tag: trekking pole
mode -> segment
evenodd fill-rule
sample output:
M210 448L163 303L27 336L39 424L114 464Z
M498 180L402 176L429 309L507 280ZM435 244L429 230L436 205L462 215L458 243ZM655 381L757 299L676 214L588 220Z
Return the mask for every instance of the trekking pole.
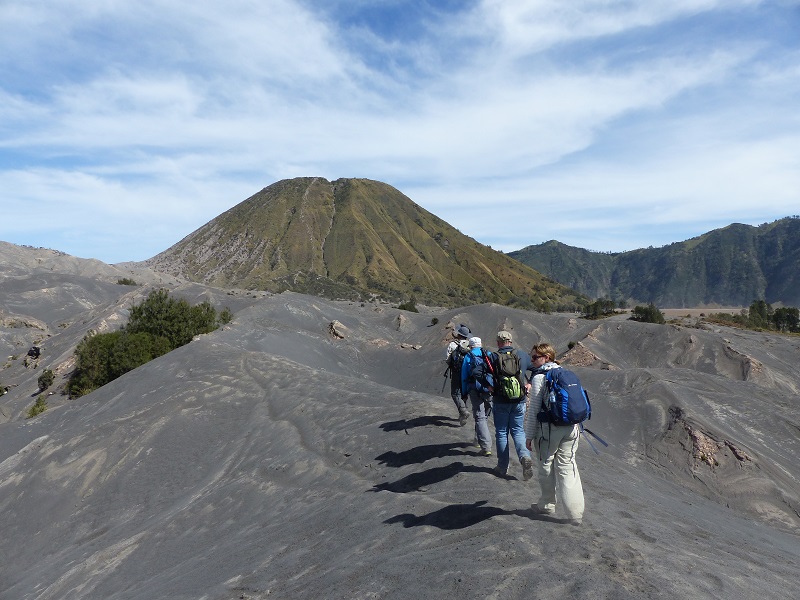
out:
M586 434L587 432L594 437L601 443L606 447L608 447L608 443L603 440L593 432L587 428L585 428L581 423L580 430L584 437L591 447L596 454L599 455L599 452L590 439Z
M584 428L586 432L593 436L596 439L600 442L603 446L608 447L609 444L606 442L591 430L588 428Z
M445 371L443 375L444 379L442 388L441 393L443 393L444 392L448 377L450 369L448 366Z

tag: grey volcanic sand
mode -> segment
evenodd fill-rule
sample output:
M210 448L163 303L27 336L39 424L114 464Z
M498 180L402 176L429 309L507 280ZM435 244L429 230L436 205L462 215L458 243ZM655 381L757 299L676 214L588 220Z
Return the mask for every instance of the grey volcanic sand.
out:
M131 301L140 301L158 280L138 288L115 285L114 273L66 271L51 263L49 272L14 270L0 246L0 340L10 357L0 376L11 392L0 398L0 599L456 598L794 598L800 581L797 338L719 328L714 330L640 324L622 320L594 322L487 305L414 314L379 305L335 302L290 293L268 297L177 282L160 282L193 301L206 298L237 313L232 323L134 371L76 401L51 395L49 411L29 421L23 416L36 397L36 379L42 368L55 368L61 385L75 345L89 328L118 328ZM582 439L578 459L588 504L583 526L577 527L529 511L539 495L536 479L524 483L516 460L507 480L492 474L495 459L477 456L471 422L462 429L442 378L448 324L468 323L490 346L498 328L511 328L525 350L539 340L553 341L561 353L577 342L568 359L591 393L595 415L588 425L611 444L596 454ZM37 340L44 350L36 368L21 365L28 345ZM332 321L340 321L343 340L328 333Z

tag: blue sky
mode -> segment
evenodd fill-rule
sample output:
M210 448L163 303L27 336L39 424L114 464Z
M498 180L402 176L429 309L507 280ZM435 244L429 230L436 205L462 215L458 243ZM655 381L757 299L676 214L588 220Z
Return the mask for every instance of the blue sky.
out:
M269 184L293 176L360 177L384 181L473 238L508 252L552 239L597 251L621 251L682 241L733 222L756 225L800 213L800 0L462 0L229 0L225 2L202 0L5 0L0 7L0 241L50 248L110 263L150 258Z

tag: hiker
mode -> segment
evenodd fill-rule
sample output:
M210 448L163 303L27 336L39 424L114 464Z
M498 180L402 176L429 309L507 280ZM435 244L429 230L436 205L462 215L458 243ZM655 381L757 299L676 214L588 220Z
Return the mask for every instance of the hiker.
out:
M508 476L510 458L509 433L513 441L523 471L523 478L526 482L533 476L533 464L530 452L526 445L524 422L526 411L526 399L531 385L526 379L526 373L531 366L530 357L527 353L513 348L513 338L510 332L504 330L497 333L498 353L492 356L495 360L496 383L494 392L493 415L495 430L498 461L495 471L502 477ZM504 385L503 377L514 379L513 386ZM509 359L503 359L507 354Z
M575 456L578 445L579 425L568 425L562 426L540 421L539 413L544 411L547 388L545 373L549 370L560 367L555 360L555 349L548 343L539 343L532 348L531 355L533 374L531 385L529 409L526 414L525 423L526 446L538 459L538 476L541 492L540 500L530 507L538 514L551 515L556 511L556 491L558 490L567 517L573 525L581 525L584 509L584 496Z
M478 337L472 337L468 339L469 352L462 363L461 386L461 398L464 402L469 398L475 423L475 430L477 442L481 449L481 456L492 456L492 443L488 423L488 417L492 410L491 391L493 384L493 376L490 371L491 362L482 347L482 340Z
M467 423L469 416L469 412L464 401L461 397L461 369L464 358L469 351L468 338L472 336L471 332L468 326L461 324L453 332L454 339L447 345L445 361L447 362L449 375L451 379L451 396L459 414L459 423L462 427Z

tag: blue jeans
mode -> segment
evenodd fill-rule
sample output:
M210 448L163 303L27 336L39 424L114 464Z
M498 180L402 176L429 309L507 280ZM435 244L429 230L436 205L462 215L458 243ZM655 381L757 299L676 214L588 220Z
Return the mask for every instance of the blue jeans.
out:
M526 446L526 439L524 429L524 420L526 408L525 400L517 403L510 403L494 402L493 411L496 434L496 442L498 457L498 467L504 470L509 466L510 452L508 438L510 432L519 458L532 457Z

